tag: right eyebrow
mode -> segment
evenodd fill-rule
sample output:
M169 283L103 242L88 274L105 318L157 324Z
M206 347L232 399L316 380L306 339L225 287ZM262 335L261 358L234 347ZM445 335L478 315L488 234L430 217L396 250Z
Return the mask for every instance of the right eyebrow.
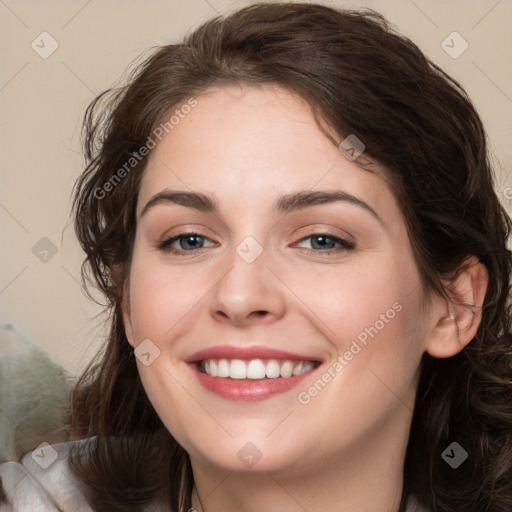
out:
M204 193L164 190L151 197L142 210L141 217L147 213L152 208L159 204L171 203L172 204L177 204L185 207L192 208L205 212L218 213L219 210L218 205L214 198Z

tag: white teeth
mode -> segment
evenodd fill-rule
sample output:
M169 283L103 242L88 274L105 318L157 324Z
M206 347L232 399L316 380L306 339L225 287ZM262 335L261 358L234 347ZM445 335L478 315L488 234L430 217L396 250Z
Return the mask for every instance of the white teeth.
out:
M274 359L266 360L256 359L247 361L236 359L231 360L223 359L210 359L203 361L201 367L203 372L213 377L229 378L242 380L247 379L257 380L267 378L271 379L280 378L289 378L293 376L298 376L312 371L315 367L315 363L308 361L304 361L278 360Z
M226 377L230 377L234 379L245 379L247 372L246 364L241 360L232 360L229 367L229 373Z
M217 376L225 378L230 376L230 367L229 362L225 359L221 359L218 361L217 370Z
M300 375L302 372L303 367L303 363L301 362L296 366L294 367L293 372L293 376Z
M278 361L274 360L270 360L266 365L266 377L269 378L276 378L280 376L280 369Z
M209 365L210 369L210 375L213 377L217 377L217 363L215 360L211 360ZM206 370L206 364L205 366L205 372Z
M290 361L285 361L281 367L280 372L280 376L284 378L288 378L292 376L293 370L293 363Z
M312 362L308 362L303 366L302 373L307 373L313 370L314 369L314 365Z
M257 360L252 360L248 363L247 368L247 379L261 379L265 378L266 373L265 368L265 364L259 359L255 359Z

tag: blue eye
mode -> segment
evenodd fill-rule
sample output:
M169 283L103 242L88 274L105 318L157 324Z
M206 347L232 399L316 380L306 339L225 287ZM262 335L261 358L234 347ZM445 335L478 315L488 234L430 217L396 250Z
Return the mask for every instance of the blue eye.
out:
M172 253L189 253L198 249L202 249L207 238L202 236L197 233L182 233L166 240L160 243L158 247L161 250ZM176 242L179 244L179 248L173 247Z
M312 252L325 252L329 253L331 252L348 251L354 249L355 245L352 243L342 238L324 233L310 235L302 239L299 243L309 240L311 240L310 247L305 247L306 250Z

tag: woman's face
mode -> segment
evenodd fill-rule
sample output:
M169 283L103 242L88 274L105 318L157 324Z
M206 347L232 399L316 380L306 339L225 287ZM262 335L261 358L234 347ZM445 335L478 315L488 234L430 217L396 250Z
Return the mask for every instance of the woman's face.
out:
M174 437L189 452L193 463L234 471L312 471L363 452L376 453L389 446L404 447L410 425L420 361L434 319L422 308L424 297L401 211L383 176L362 170L322 135L305 103L282 89L266 85L208 89L153 150L142 180L137 209L137 224L125 325L130 344L135 348L140 377L155 410Z

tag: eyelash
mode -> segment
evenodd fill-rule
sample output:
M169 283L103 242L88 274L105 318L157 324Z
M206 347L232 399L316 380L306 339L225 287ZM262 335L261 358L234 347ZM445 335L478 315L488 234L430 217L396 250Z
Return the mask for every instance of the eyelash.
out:
M316 238L325 237L340 245L339 249L333 249L321 250L305 248L300 248L301 250L310 254L330 254L342 252L348 252L354 249L355 245L347 240L328 233L314 233L300 239L297 243L303 242L311 238ZM158 249L167 253L175 255L189 255L199 250L206 249L203 247L198 249L186 250L177 249L170 247L173 243L183 238L194 236L205 239L209 239L199 233L191 231L192 232L187 232L181 233L163 241L158 244Z

